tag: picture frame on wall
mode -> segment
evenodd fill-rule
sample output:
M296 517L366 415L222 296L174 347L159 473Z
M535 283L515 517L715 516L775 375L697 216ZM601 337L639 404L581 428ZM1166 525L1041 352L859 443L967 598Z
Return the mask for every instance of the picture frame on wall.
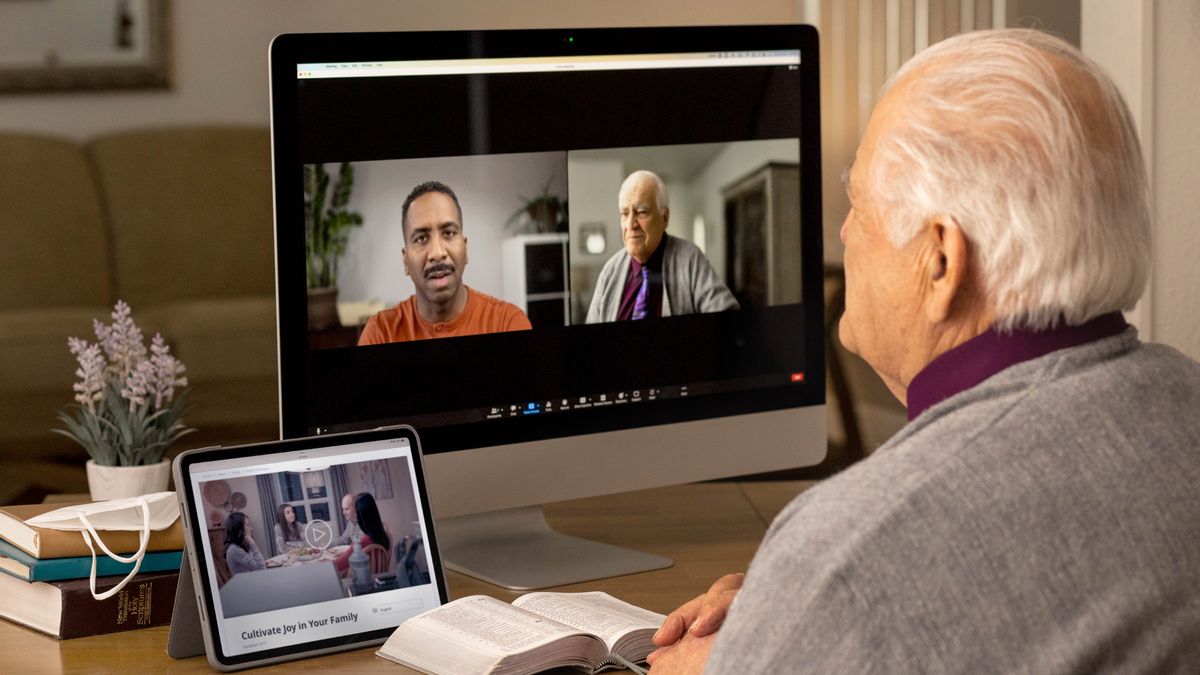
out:
M372 494L376 500L391 499L393 494L390 476L385 462L380 460L361 463L359 467L359 477L364 487L364 491Z
M169 0L0 0L0 77L0 93L129 89L170 88L169 46L170 22Z

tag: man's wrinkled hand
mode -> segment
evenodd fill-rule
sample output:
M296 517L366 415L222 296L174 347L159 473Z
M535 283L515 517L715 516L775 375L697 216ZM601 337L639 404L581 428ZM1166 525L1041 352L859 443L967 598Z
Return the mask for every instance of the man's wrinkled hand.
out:
M715 632L702 637L689 633L672 645L658 649L647 659L651 667L649 671L650 675L664 675L697 674L703 673L716 636Z
M716 632L724 621L727 611L743 582L744 574L736 573L726 575L717 580L707 592L689 601L669 614L663 624L653 637L653 642L659 649L651 657L674 645L689 634L698 638L708 636Z

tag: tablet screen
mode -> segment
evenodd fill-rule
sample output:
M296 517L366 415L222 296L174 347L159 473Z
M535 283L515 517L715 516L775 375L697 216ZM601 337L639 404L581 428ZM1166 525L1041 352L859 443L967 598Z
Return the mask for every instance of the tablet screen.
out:
M209 637L222 665L235 665L379 640L407 618L442 603L445 598L421 472L415 434L406 429L381 434L377 432L288 441L207 452L183 459L192 539L199 562Z

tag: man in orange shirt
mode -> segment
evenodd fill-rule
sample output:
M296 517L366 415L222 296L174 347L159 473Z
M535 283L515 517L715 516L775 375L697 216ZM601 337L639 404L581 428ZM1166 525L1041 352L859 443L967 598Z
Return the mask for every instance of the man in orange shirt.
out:
M525 314L515 305L471 289L462 282L462 274L468 262L467 239L462 233L462 212L456 194L442 182L429 181L416 186L405 200L402 209L402 225L405 241L402 251L406 275L413 281L415 293L394 307L382 311L371 317L359 338L358 345L366 345L532 329Z

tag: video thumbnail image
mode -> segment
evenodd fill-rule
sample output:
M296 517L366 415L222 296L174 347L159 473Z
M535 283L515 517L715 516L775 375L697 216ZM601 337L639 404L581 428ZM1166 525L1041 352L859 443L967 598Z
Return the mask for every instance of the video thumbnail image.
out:
M215 574L225 618L234 617L430 583L428 560L420 527L420 514L413 494L408 459L398 458L337 465L318 471L272 473L200 483L207 518L211 568Z

